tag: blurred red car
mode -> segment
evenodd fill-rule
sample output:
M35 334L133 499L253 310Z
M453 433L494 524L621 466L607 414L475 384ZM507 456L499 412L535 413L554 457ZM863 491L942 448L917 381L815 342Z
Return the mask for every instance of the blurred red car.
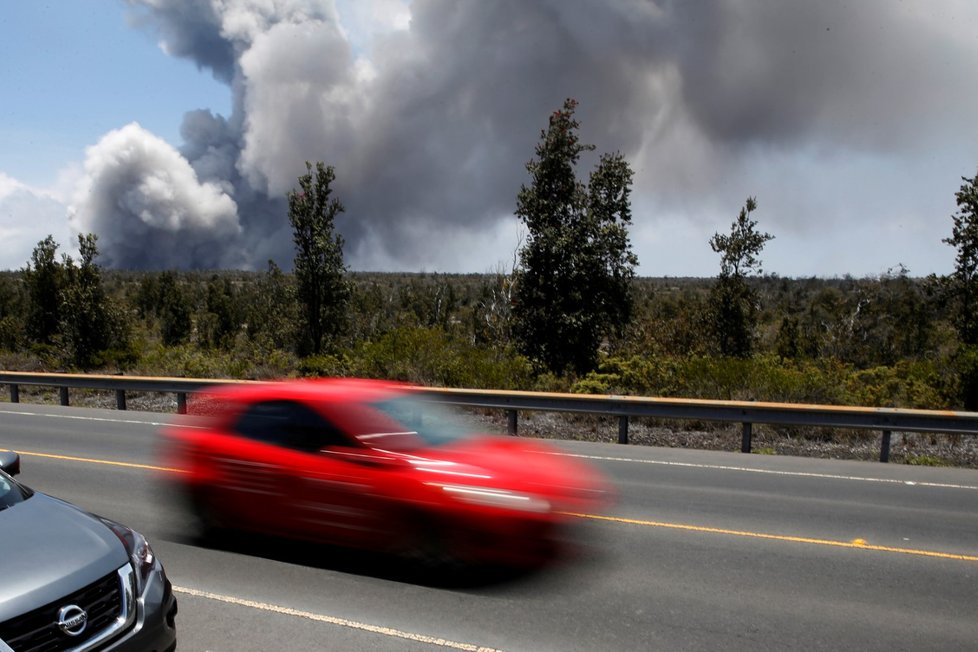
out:
M593 469L543 443L477 433L459 413L407 385L370 380L330 379L219 386L193 398L187 411L199 419L165 430L165 464L183 472L171 474L205 528L225 528L404 554L426 561L499 562L513 564L542 562L554 549L556 533L572 512L594 511L608 503L610 488Z

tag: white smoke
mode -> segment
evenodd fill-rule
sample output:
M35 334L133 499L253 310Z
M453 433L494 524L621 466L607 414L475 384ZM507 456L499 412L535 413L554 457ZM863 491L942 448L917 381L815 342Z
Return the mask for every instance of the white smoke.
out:
M171 145L133 123L107 134L95 145L88 149L84 168L86 177L79 188L69 220L76 231L97 233L104 264L110 267L133 268L157 268L198 266L213 267L234 267L246 262L240 242L242 230L237 218L237 206L220 184L208 181L201 183L191 165Z

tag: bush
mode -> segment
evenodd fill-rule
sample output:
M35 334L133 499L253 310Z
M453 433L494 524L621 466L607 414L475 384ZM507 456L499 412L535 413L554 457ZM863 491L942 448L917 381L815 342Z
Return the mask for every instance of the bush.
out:
M15 351L20 349L23 343L23 324L18 320L11 316L0 317L0 349L10 351Z
M879 407L893 407L924 408L946 407L940 378L933 364L925 361L918 362L902 361L891 367L878 367L854 372L850 377L848 385L849 404Z
M349 376L353 363L345 354L334 355L328 354L322 354L302 358L299 363L299 375L305 377L330 377Z
M478 346L439 327L402 326L385 334L375 341L361 342L351 354L351 375L390 379L432 386L513 389L524 389L531 383L532 371L529 362L524 358L508 351L501 352Z
M571 392L582 394L605 395L616 393L613 389L618 386L621 380L619 376L615 374L604 374L597 372L589 372L585 378L574 383L571 388Z
M949 466L952 464L948 461L933 455L925 454L912 454L907 456L905 463L909 465L938 467Z
M968 411L978 411L978 346L966 346L961 349L956 360L956 367L959 380L959 396L964 409Z

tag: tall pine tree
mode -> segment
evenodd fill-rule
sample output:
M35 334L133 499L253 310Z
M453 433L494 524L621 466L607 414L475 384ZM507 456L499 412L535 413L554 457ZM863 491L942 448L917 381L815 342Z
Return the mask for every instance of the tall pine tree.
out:
M757 294L747 281L749 275L761 273L760 254L765 244L775 236L756 230L757 222L750 217L757 207L756 199L750 196L732 225L729 236L716 233L710 240L711 248L721 255L721 270L711 293L711 319L717 346L721 355L748 359L753 354L758 307Z
M553 113L536 149L536 157L526 165L532 181L518 192L516 213L526 227L527 235L514 276L515 284L512 332L521 351L540 366L556 373L585 373L596 366L598 348L604 339L620 334L632 316L632 300L630 289L637 260L631 251L627 229L631 222L630 199L633 172L620 153L601 156L587 187L576 178L575 167L582 153L595 147L581 142L577 134L579 124L574 117L577 101L568 98L561 109Z
M332 194L331 184L335 179L334 168L317 161L314 174L312 164L306 162L307 173L298 178L299 188L288 193L289 219L293 229L296 252L294 263L297 298L300 305L301 330L299 352L305 355L318 355L345 330L347 307L351 293L343 260L343 237L335 232L335 217L344 211L344 207Z

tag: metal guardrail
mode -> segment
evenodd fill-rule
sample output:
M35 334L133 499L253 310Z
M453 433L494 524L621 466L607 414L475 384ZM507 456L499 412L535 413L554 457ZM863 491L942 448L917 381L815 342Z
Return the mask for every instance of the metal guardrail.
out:
M629 419L637 417L742 423L742 452L750 453L753 424L767 424L873 430L882 432L880 462L888 462L892 432L928 432L978 435L978 413L891 408L878 408L757 402L548 393L514 391L424 388L423 392L455 405L506 410L508 417L508 432L514 436L518 430L518 411L569 412L618 417L618 443L628 444ZM58 387L61 405L69 405L69 389L115 390L117 409L126 410L126 392L176 393L178 413L185 413L188 394L210 386L238 382L257 382L206 379L14 372L0 371L0 384L9 386L11 403L19 403L19 387L23 385Z

